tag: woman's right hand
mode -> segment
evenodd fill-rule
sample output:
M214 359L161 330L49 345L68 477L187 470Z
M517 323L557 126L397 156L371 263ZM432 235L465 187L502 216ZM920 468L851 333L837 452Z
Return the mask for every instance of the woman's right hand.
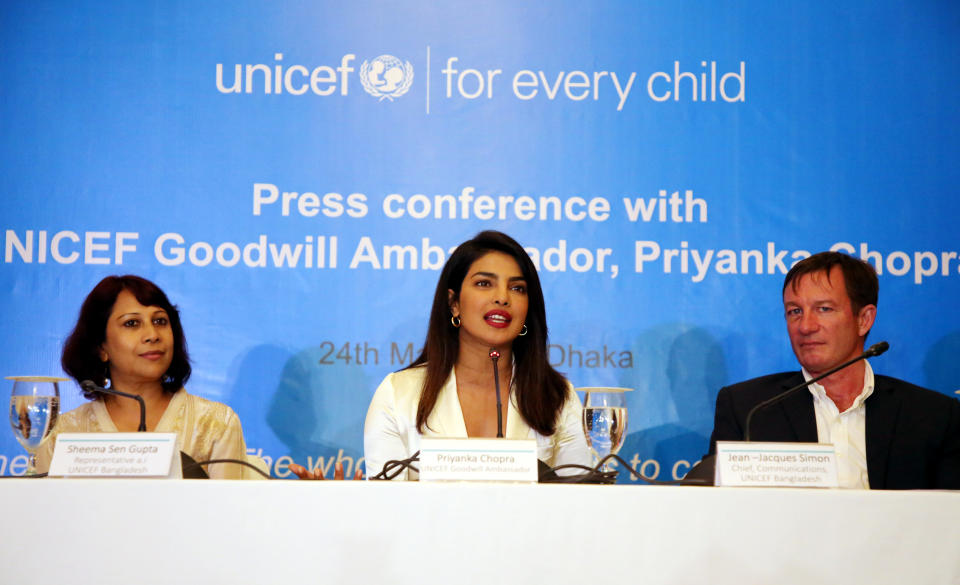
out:
M312 480L325 480L323 471L320 467L310 470L299 464L292 463L288 465L288 470L294 473L299 479ZM342 463L338 462L335 465L333 480L344 480L344 469ZM357 481L363 479L363 470L358 466L352 478Z

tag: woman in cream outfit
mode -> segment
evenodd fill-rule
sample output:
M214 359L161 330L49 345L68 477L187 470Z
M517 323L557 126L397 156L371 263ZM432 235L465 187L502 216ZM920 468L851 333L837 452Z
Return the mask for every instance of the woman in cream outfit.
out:
M161 289L151 282L136 276L107 276L91 292L83 303L76 326L66 342L61 360L64 370L79 382L89 380L103 387L109 382L112 389L142 396L146 405L147 431L172 432L178 435L181 450L197 461L224 459L246 460L246 447L239 418L228 406L189 394L182 388L191 372L184 336L178 312ZM134 432L139 427L139 406L136 400L109 395L105 396L83 391L89 402L60 417L55 432ZM208 472L211 478L237 479L255 476L240 465L229 463L209 465ZM55 433L38 454L38 472L48 468L56 437Z

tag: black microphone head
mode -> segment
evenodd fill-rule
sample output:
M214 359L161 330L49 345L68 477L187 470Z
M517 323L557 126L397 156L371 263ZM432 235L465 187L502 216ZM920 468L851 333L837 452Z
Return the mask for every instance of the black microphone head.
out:
M89 380L84 380L80 382L82 390L89 393L93 393L97 392L98 387L93 381Z
M499 359L501 356L499 351L495 349L491 348L488 355L491 359Z
M889 343L886 341L881 341L871 346L867 351L869 357L872 357L880 355L889 349Z

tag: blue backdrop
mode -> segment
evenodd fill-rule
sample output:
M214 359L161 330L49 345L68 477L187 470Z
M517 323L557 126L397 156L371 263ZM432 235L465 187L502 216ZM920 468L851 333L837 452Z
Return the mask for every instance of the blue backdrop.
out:
M953 309L960 273L956 235L960 10L955 2L742 3L710 2L118 2L84 3L7 1L0 8L0 150L2 261L0 265L0 374L59 374L59 351L86 293L107 274L135 273L156 281L181 309L195 370L188 390L229 404L239 413L250 450L265 455L281 478L289 461L324 466L341 457L351 468L361 456L365 410L381 377L407 364L422 341L433 288L448 250L482 229L503 229L529 248L540 268L550 325L551 361L577 385L632 386L625 457L662 480L681 475L707 448L715 394L721 385L795 366L784 325L779 286L792 261L831 247L868 259L880 270L881 302L872 340L888 339L893 347L873 367L952 395L960 385L960 318ZM23 473L25 457L10 433L0 433L0 472ZM83 402L72 381L62 387L64 410Z

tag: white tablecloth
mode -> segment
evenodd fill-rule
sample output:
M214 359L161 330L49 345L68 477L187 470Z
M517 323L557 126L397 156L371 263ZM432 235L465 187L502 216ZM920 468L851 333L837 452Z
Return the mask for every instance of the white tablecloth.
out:
M92 583L245 583L503 584L578 583L855 584L960 584L960 493L674 487L394 483L356 482L4 479L0 481L0 582L9 584Z

